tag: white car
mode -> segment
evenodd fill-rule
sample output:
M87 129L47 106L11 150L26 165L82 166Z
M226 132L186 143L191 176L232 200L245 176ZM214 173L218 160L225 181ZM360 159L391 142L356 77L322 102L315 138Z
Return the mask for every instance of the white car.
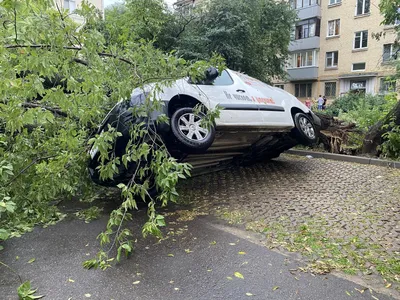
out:
M208 68L203 81L194 83L188 78L177 80L172 86L163 88L162 92L157 94L157 98L161 99L164 103L162 111L155 111L145 119L151 123L162 137L172 155L183 162L188 162L192 164L196 173L207 168L217 169L233 162L255 161L261 159L268 159L277 157L282 152L298 144L310 145L316 142L321 121L315 114L291 94L241 73L226 69L220 75L215 68ZM143 104L146 97L154 85L149 85L144 88L134 89L130 101L122 101L114 107L107 116L98 131L106 130L108 123L123 134L116 142L115 153L118 157L123 155L129 138L129 128L131 124L144 121L134 118L129 108ZM113 181L102 182L96 169L99 164L98 159L98 150L94 148L90 152L91 157L89 167L91 177L97 183L105 185L114 185L130 179L131 172L122 166ZM201 121L205 115L194 112L194 107L201 104L207 109L221 108L219 117L215 121L215 125L210 128L205 127ZM166 114L170 119L170 124L163 123L156 124L156 120L160 114Z

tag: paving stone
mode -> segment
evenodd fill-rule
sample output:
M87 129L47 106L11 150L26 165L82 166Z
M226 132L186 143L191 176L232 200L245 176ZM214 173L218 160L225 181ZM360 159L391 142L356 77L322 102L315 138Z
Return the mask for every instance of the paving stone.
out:
M400 251L400 169L320 159L305 159L290 155L285 155L273 161L261 163L246 167L239 167L193 178L185 182L180 194L188 201L199 203L210 201L213 206L224 205L228 211L242 211L250 221L265 220L272 223L277 222L283 217L297 224L301 224L311 217L322 217L331 229L340 237L358 236L362 239L369 240L396 251Z

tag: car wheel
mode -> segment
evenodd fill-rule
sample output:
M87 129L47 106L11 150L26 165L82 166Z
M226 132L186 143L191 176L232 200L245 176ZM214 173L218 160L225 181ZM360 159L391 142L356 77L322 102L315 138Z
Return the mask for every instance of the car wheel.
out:
M174 112L171 118L171 128L173 133L175 137L182 146L184 151L189 152L203 152L207 150L212 144L214 140L215 136L215 127L205 128L205 126L202 126L201 122L205 116L203 113L195 114L192 108L181 108Z
M313 144L317 142L317 131L313 123L308 116L303 113L297 113L294 117L295 128L294 128L292 132L294 136L298 141L300 143L307 146Z

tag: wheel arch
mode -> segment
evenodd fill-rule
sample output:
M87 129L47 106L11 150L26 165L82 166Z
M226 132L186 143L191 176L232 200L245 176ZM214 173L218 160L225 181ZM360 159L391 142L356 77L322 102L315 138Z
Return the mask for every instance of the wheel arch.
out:
M312 121L313 119L311 113L311 111L308 112L308 113L298 107L295 107L295 106L291 108L291 114L294 122L294 116L298 113L302 113L306 115L311 118Z
M198 104L202 104L202 102L192 96L184 94L178 94L173 97L168 103L168 117L172 117L173 113L177 110L181 108L188 107L194 107Z

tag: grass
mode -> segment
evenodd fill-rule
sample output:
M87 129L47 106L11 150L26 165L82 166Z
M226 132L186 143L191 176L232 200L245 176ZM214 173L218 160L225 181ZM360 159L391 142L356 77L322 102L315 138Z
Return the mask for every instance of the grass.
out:
M281 218L278 222L254 221L246 224L246 229L262 233L266 236L270 248L279 248L287 251L300 253L306 260L306 266L303 270L318 274L325 274L334 270L338 270L350 275L358 275L363 276L374 275L378 275L382 278L385 285L399 289L400 277L400 257L399 253L391 253L379 245L363 239L357 236L351 236L344 238L335 237L332 233L327 223L322 219L315 218L309 219L298 225L293 225L286 218ZM235 211L230 211L229 215L236 216ZM230 220L233 223L237 221L237 216Z

